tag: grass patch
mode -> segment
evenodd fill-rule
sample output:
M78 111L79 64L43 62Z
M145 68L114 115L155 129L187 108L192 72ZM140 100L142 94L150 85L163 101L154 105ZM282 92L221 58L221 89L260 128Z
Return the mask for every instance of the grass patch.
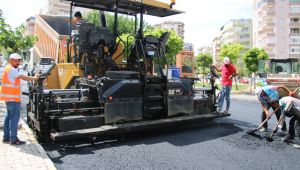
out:
M232 92L249 92L251 87L249 84L239 84L239 83L237 84L238 88L237 90L236 87L235 83L233 83L232 88ZM210 87L210 84L208 83L199 82L195 83L195 85L197 88L204 87ZM221 85L217 83L217 85L219 88L220 90L221 86Z

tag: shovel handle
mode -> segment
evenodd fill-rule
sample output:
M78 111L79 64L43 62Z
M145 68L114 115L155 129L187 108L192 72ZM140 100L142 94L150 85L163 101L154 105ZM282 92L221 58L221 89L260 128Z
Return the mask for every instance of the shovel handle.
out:
M281 124L281 122L285 120L285 116L286 115L282 114L276 125L273 129L272 134L270 136L271 138L274 134L275 133L276 133L278 129L280 124Z
M271 117L280 107L276 108L270 115L271 116L266 117L266 119L261 123L257 129L258 131Z

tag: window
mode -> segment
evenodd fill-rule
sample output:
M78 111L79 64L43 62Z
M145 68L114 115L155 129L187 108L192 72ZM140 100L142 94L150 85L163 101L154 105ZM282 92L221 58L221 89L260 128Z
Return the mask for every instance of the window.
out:
M290 12L295 13L300 13L300 6L298 5L293 5L295 6L290 6Z
M279 23L284 23L285 19L284 21L284 18L279 18Z
M300 54L300 47L290 47L290 54Z
M186 65L182 66L182 72L185 73L192 73L193 72L191 67Z
M290 43L293 44L300 44L300 36L291 36L290 39Z

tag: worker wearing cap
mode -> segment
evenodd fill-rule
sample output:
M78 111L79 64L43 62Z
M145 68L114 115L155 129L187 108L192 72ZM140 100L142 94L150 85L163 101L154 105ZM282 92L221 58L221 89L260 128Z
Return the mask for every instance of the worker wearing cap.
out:
M21 94L21 85L20 81L23 80L30 81L39 79L39 75L33 76L35 77L30 77L22 74L19 72L18 67L20 64L22 58L21 57L18 53L12 53L9 58L9 62L5 67L2 76L2 85L0 93L0 100L5 101L7 110L7 113L5 117L3 131L4 131L3 142L5 143L9 143L13 145L18 145L26 143L24 142L19 140L17 136L17 132L18 122L20 118Z
M261 121L263 122L266 118L270 116L272 114L268 111L271 106L274 112L275 110L275 114L277 118L278 121L281 115L281 110L279 104L279 99L285 96L295 96L295 92L297 91L292 92L286 87L282 85L279 86L266 86L261 89L258 89L256 92L258 99L261 104L263 110L262 112ZM268 126L267 122L263 124L263 128L261 128L261 131L267 131ZM286 125L285 122L282 128L282 131L286 131ZM282 93L280 97L279 92L281 90L285 91L285 93Z
M232 78L237 74L234 65L230 63L230 59L228 57L224 57L223 61L223 65L219 68L215 67L217 71L221 72L221 81L222 87L221 94L218 106L218 112L221 112L222 110L223 105L224 101L224 97L226 100L226 110L222 113L226 114L230 113L228 112L230 107L230 94L232 87Z
M299 127L300 119L300 111L295 107L299 107L300 105L300 100L296 98L289 96L285 96L287 97L284 97L279 100L279 104L280 104L282 110L286 110L284 109L289 105L287 104L293 103L293 107L289 110L288 111L283 113L286 116L291 118L289 122L289 127L287 136L285 137L283 141L288 143L293 142L295 135L295 129L297 129L297 132L300 133L299 131L300 125ZM300 137L298 133L297 135Z

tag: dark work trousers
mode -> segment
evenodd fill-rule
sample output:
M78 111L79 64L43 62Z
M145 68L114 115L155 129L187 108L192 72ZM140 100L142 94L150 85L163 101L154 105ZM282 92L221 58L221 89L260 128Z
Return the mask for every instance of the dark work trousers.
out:
M281 109L278 109L275 113L277 120L279 120L281 115ZM262 122L266 119L266 115L264 111L263 109L261 118ZM267 108L268 109L271 107L272 107L273 111L276 110L276 107L272 106L271 105L271 104L268 103ZM287 128L286 129L286 124L284 121L283 127L281 129L285 131ZM267 121L264 125L263 123L263 127L267 129L268 128L268 124Z
M288 133L291 138L294 138L295 136L295 128L297 129L299 123L298 124L300 117L300 111L297 109L293 107L289 112L290 113L293 115L290 120L289 123L289 128ZM299 120L298 121L298 122L295 121Z

